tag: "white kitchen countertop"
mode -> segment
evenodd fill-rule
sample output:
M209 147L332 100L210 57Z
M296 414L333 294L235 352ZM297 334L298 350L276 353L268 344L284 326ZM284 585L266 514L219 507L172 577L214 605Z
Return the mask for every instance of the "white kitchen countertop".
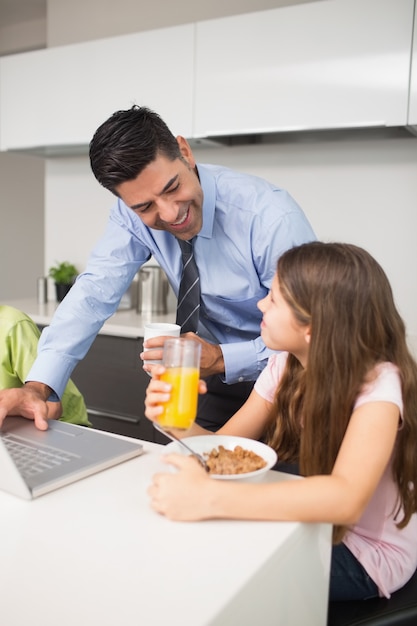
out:
M71 626L78 625L123 626L252 626L257 623L266 626L326 626L331 541L331 525L278 522L215 521L192 523L173 522L152 512L146 491L154 472L167 471L161 461L164 447L144 441L143 455L29 502L0 491L2 541L0 547L1 623L5 626ZM297 480L301 478L269 471L267 481Z
M99 334L109 335L122 337L135 338L144 336L144 324L148 322L175 322L175 312L170 312L166 314L151 314L144 316L137 313L135 309L128 310L119 310L105 322ZM35 298L30 298L26 299L9 300L1 303L2 304L12 306L22 311L32 318L35 323L41 325L48 325L58 305L56 301L50 301L44 304L39 304Z
M175 319L176 315L175 311L171 311L166 314L156 314L143 316L137 313L135 309L128 310L119 310L110 318L104 324L99 334L130 338L144 337L144 324L148 322L162 322L175 323ZM0 302L0 304L12 306L24 312L32 318L36 324L45 325L49 324L58 305L56 301L50 301L45 304L39 304L36 298L25 298ZM407 337L410 349L417 360L417 335L412 335Z

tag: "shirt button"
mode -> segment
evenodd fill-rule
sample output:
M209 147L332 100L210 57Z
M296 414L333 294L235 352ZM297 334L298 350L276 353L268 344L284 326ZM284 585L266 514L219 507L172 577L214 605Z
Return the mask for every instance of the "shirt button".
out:
M238 378L238 382L243 382L244 380L244 376L243 378L242 376Z

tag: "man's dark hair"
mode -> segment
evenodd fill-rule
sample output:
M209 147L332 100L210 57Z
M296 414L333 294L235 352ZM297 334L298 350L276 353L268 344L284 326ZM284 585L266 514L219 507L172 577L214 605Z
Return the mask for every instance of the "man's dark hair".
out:
M117 195L115 188L122 183L136 178L144 168L161 154L172 160L182 157L176 139L159 115L147 108L136 105L129 109L116 112L97 129L90 143L89 152L91 168L95 177L101 185Z

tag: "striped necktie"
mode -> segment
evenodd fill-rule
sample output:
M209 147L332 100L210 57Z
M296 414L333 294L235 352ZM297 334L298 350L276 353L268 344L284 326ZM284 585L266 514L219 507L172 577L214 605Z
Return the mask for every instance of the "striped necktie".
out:
M198 269L195 261L192 241L177 240L181 249L183 266L178 298L176 323L180 325L182 333L189 332L197 332L199 316L200 302L200 286Z

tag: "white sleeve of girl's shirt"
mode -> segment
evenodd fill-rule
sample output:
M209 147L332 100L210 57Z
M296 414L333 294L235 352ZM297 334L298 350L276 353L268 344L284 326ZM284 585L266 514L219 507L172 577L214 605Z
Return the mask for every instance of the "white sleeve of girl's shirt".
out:
M377 365L375 368L376 377L368 383L363 386L360 393L355 402L354 409L366 403L371 402L385 401L393 403L397 405L402 416L403 408L403 402L400 376L398 368L393 363L385 362Z
M255 383L254 389L264 399L271 403L274 401L276 390L284 370L288 355L288 352L281 352L279 353L275 353L269 357L267 364Z

